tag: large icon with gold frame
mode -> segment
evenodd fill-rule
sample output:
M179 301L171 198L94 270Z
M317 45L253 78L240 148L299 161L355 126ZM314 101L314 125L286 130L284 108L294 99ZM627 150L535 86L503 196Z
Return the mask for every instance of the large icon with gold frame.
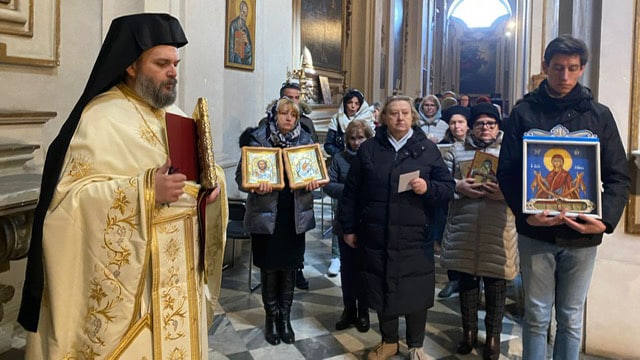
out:
M280 148L254 147L246 146L242 148L242 187L245 189L254 189L259 187L260 183L265 182L271 184L274 190L280 190L284 188L284 181L282 157Z
M319 144L308 145L288 148L283 148L283 156L289 182L290 189L297 189L304 188L311 181L316 180L322 184L328 183L329 179L326 167Z
M536 129L528 131L523 138L523 213L539 213L549 209L551 215L559 214L565 208L568 215L573 216L580 214L601 218L602 214L600 170L600 143L598 138L587 130L571 132L559 124L549 132Z

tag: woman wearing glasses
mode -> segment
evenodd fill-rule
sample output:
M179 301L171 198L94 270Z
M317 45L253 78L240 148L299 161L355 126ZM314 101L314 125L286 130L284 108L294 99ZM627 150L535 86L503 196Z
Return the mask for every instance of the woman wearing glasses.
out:
M519 260L517 246L517 236L514 217L507 205L498 184L488 176L471 176L478 172L495 172L502 138L500 113L491 103L482 103L472 107L469 122L470 133L464 142L456 142L444 157L445 162L456 180L456 192L449 208L449 213L443 239L441 262L445 269L459 271L459 287L463 334L462 340L457 349L458 354L469 354L477 343L478 319L479 283L482 278L484 283L486 306L485 326L487 335L483 355L483 359L498 359L500 354L500 336L505 306L507 281L515 278L519 270ZM495 162L490 156L483 156L481 161L477 153L494 155ZM494 166L490 169L486 169L488 160Z

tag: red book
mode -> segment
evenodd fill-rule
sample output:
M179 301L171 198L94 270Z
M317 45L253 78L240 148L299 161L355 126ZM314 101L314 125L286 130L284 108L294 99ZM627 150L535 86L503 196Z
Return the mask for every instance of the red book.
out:
M196 125L194 119L166 112L166 119L169 155L173 172L178 172L186 175L188 180L194 181L200 183L200 173L197 146L198 141Z

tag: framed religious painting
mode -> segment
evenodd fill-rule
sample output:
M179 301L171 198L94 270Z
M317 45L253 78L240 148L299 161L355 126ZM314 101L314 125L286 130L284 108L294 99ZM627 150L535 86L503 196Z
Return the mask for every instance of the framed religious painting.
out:
M322 94L323 102L325 104L331 104L333 103L331 95L330 85L329 84L329 80L327 76L320 75L319 77L319 81Z
M254 147L246 146L242 148L242 188L246 190L258 188L261 183L270 183L274 190L280 190L284 188L284 174L281 150L280 148Z
M497 173L498 157L482 151L476 151L467 173L467 178L474 178L476 183L481 183L490 182L497 183Z
M289 182L290 189L300 189L305 187L311 181L316 180L322 184L330 182L320 145L316 144L287 148L283 148L283 156Z
M226 0L226 8L225 61L225 67L253 71L255 68L255 34L256 12L256 4L255 0Z
M602 214L600 170L600 140L588 130L570 132L561 125L557 125L550 132L536 129L528 131L523 138L523 213L539 213L549 209L551 215L555 215L566 209L568 216L575 216L581 214L601 219Z
M345 0L296 0L299 5L299 28L300 50L308 51L309 57L307 64L312 66L316 70L320 69L342 74L343 68L343 50L345 15Z

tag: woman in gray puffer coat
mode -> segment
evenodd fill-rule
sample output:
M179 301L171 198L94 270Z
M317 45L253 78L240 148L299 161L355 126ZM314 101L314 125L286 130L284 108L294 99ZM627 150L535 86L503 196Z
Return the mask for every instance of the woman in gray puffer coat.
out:
M477 341L478 322L477 307L479 295L479 282L482 277L484 283L486 303L486 314L485 321L487 336L486 344L483 355L483 359L498 359L500 352L500 336L505 306L507 281L515 278L519 270L519 260L517 246L517 236L514 217L507 205L496 181L495 174L502 136L500 114L492 104L483 103L472 107L469 125L471 131L464 143L455 143L444 157L445 162L456 180L456 192L449 208L449 212L442 245L443 249L441 261L444 268L460 272L459 287L461 311L463 327L463 338L456 351L461 354L467 354L472 351ZM467 175L466 170L479 152L494 155L495 162L491 157L486 157L480 162L488 165L485 169L476 163Z

